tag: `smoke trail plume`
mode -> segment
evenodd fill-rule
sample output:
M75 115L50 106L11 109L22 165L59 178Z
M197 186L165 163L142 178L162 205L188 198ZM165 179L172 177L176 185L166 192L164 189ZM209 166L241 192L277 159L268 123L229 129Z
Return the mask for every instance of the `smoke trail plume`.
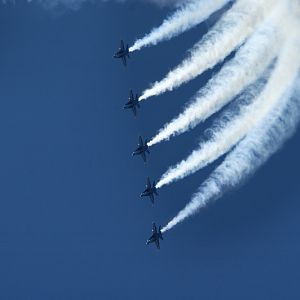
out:
M199 149L193 151L189 157L170 169L163 175L161 180L156 184L157 188L183 178L197 171L226 153L233 148L235 144L245 137L255 125L263 120L280 100L287 89L295 79L300 65L299 46L295 41L299 38L297 34L292 34L286 43L280 55L270 78L262 93L249 105L242 105L240 114L233 118L228 122L221 121L219 125L213 132L211 140L200 145Z
M212 1L200 0L193 0L183 5L172 15L163 22L162 25L154 29L142 39L138 39L134 44L129 50L130 52L139 50L144 47L151 45L155 45L161 41L168 40L182 33L199 24L209 17L210 15L224 6L230 0L216 0Z
M206 70L213 67L216 64L224 59L237 47L242 44L249 35L253 33L257 26L263 21L267 14L271 11L278 0L239 0L221 19L213 28L191 51L190 57L186 59L177 67L168 73L165 78L160 81L155 83L151 88L145 90L139 100L144 100L152 96L160 94L164 92L169 91L194 78Z
M199 91L194 100L181 114L165 125L153 139L147 145L152 146L164 140L168 140L171 137L185 132L193 128L215 113L228 103L244 89L262 75L268 66L278 53L280 46L289 27L290 29L288 18L285 18L283 6L279 4L274 12L258 30L249 39L238 51L233 59L226 64L217 75L210 80L203 89Z
M282 145L294 132L300 117L300 103L299 99L300 87L300 80L298 79L294 92L294 98L290 98L293 89L289 89L278 106L276 106L266 119L253 129L249 135L228 155L224 161L211 175L202 185L197 193L193 195L192 200L187 204L185 208L178 213L161 231L164 232L170 229L190 216L194 215L198 210L205 206L210 202L222 196L223 192L238 185L257 170L260 166L266 162L270 156L276 152Z

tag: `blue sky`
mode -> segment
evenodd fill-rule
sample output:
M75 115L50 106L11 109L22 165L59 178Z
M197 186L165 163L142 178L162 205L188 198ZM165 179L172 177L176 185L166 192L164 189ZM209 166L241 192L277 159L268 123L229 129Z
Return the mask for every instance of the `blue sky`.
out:
M56 12L45 10L41 6L20 1L17 5L0 5L0 130L1 134L0 161L1 188L0 193L0 299L73 299L294 299L299 299L299 235L300 191L298 174L300 143L299 132L262 168L242 187L205 208L196 216L167 232L160 252L144 244L150 234L152 220L163 225L181 209L216 164L161 190L156 205L153 209L148 200L139 198L147 176L156 179L172 164L184 157L193 149L211 120L188 133L154 147L151 151L149 163L145 166L139 158L131 159L131 152L136 146L138 135L150 137L166 122L179 112L187 101L212 74L207 72L195 80L174 91L144 102L137 120L122 109L131 88L139 93L152 82L160 78L183 58L186 52L207 30L204 24L175 39L133 54L127 69L111 57L122 38L131 43L162 21L169 9L162 9L150 4L135 3L119 4L112 2L85 5L76 11Z

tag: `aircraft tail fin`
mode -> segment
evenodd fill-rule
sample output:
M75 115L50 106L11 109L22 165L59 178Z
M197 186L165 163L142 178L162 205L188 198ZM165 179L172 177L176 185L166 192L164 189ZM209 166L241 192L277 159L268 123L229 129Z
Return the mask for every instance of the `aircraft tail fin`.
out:
M130 58L129 51L129 45L127 43L126 49L127 57Z
M135 99L137 104L136 104L138 108L140 108L139 99L138 93L137 95L136 93L136 98Z
M162 241L163 239L163 237L161 231L161 226L159 226L158 235L159 233L159 237Z
M149 155L150 153L149 148L147 144L148 142L148 141L146 138L144 144L146 146L146 150L145 150Z
M155 195L158 196L158 194L156 186L156 182L154 180L153 182L153 186Z

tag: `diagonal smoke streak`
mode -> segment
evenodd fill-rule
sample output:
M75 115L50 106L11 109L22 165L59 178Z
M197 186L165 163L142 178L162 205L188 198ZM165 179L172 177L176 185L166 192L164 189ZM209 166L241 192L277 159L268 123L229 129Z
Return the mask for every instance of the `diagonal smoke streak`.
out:
M264 19L279 0L238 0L237 2L205 36L199 43L195 45L191 52L190 56L186 59L178 66L167 74L165 78L160 81L155 83L152 87L144 91L139 101L144 100L152 96L160 94L167 91L170 91L188 81L193 79L209 68L211 68L219 62L225 59L232 51L243 43L248 36L252 34L257 27Z
M226 153L233 148L235 144L245 137L247 134L255 125L263 120L280 100L286 90L294 80L300 66L299 46L296 42L298 39L298 32L294 32L288 39L279 57L275 67L269 80L261 94L249 105L242 106L240 114L230 120L230 122L220 122L219 126L214 130L212 139L207 142L200 145L199 149L193 151L189 157L167 171L162 177L156 186L158 188L183 178L197 171Z
M199 91L194 100L182 113L167 124L148 142L148 146L152 146L164 140L168 140L172 136L178 135L187 131L193 128L218 111L227 104L243 90L261 76L268 66L278 53L280 45L290 26L289 18L284 13L285 9L280 4L274 12L238 51L233 59L224 65L221 71L208 82L204 88Z
M134 44L129 50L130 52L139 50L146 46L155 45L161 41L168 40L186 31L199 24L208 18L212 14L216 11L222 8L230 0L216 0L212 1L202 0L193 0L183 5L172 15L163 22L159 27L155 28L148 34L143 38L137 40Z
M300 88L300 77L293 88L288 89L278 106L276 106L263 122L262 122L251 131L225 159L223 163L220 165L202 185L197 193L193 195L192 200L187 204L185 208L178 213L162 230L162 232L169 230L182 221L198 212L203 207L207 205L208 203L221 197L225 190L233 188L249 177L263 164L267 161L269 157L277 151L282 145L294 132L300 118L300 102L299 98ZM294 97L290 98L293 93Z

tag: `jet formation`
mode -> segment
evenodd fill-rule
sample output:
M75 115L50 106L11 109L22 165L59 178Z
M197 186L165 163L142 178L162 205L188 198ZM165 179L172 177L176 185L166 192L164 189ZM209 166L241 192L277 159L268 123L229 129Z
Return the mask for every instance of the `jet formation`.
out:
M147 161L147 155L145 154L150 154L149 147L147 143L147 140L143 141L143 137L139 136L138 147L133 151L132 156L137 156L137 155L141 156L145 164ZM154 205L155 196L158 196L155 180L151 183L150 177L147 178L146 189L141 193L140 197L149 197L151 201L152 205ZM138 93L134 96L133 90L130 90L129 95L128 102L124 105L123 109L131 109L134 115L137 116L137 109L140 108ZM124 66L127 66L127 58L130 58L129 51L129 47L127 43L126 48L124 42L125 41L121 40L120 47L117 52L113 56L113 58L117 58L122 60ZM163 239L161 231L161 226L159 226L158 231L155 223L152 224L152 234L150 238L146 242L147 245L155 242L157 249L160 249L160 240L164 240Z

